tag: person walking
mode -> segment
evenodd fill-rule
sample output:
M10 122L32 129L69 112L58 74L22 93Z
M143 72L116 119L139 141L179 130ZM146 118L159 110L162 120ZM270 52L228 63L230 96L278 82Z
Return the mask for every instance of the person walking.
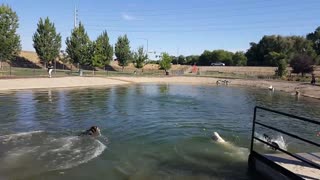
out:
M315 74L312 74L311 83L313 85L315 85L316 81L315 76Z
M49 63L47 68L48 68L49 79L50 78L52 77L53 65L52 67L51 63Z

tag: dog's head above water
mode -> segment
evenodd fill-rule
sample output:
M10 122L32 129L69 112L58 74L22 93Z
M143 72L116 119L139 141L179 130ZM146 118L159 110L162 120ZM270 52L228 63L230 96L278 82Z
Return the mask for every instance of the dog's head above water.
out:
M225 140L216 132L214 132L211 138L215 141L218 142L225 142Z
M92 126L91 128L80 134L83 135L96 136L100 136L101 134L99 127L95 126Z

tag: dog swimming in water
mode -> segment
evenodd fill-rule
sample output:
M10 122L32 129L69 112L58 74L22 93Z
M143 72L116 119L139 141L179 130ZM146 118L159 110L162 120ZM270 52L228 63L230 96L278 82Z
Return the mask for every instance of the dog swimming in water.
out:
M263 136L268 143L274 146L275 147L271 147L271 149L276 150L280 148L278 144L275 142L271 140L273 139L269 138L271 137L266 134L263 134Z
M81 133L79 136L92 136L96 137L101 135L99 127L95 126L92 126L91 128Z
M211 137L211 139L217 142L221 143L225 143L225 140L216 132L215 131Z

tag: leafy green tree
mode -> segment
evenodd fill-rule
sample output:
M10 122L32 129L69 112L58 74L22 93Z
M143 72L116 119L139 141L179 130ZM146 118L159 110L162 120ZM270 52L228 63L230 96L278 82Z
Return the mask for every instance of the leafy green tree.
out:
M314 50L315 50L318 55L320 55L320 25L313 33L309 33L307 36L307 39L311 41L312 41Z
M108 35L106 31L104 31L97 39L94 44L93 60L92 63L94 67L103 67L106 65L110 64L111 59L112 61L113 53L113 48L110 44Z
M268 58L268 54L271 52L281 53L287 55L291 48L290 47L291 45L288 39L281 36L277 36L274 35L270 36L265 36L260 40L258 44L254 43L251 43L251 48L247 51L246 55L248 59L248 65L269 66L277 66L277 62L269 61L273 59Z
M250 45L250 47L245 54L245 55L247 58L247 65L252 66L256 66L260 65L261 57L259 56L261 56L259 52L259 45L257 43L251 42Z
M16 55L18 55L21 49L20 40L20 36L16 33L18 26L19 28L18 18L17 14L10 7L5 5L1 5L0 8L0 68L2 68L2 61L12 60Z
M171 68L171 64L172 60L168 53L162 53L162 55L159 65L160 65L160 69L166 70L164 71L166 72Z
M122 36L124 37L120 36L119 36L116 44L115 45L115 54L118 60L119 65L123 68L128 65L129 61L130 60L132 56L131 57L130 47L129 43L130 43L127 37L127 35Z
M312 57L309 56L305 54L299 54L301 55L296 55L290 62L290 66L293 68L292 73L297 73L297 74L301 73L303 77L306 73L309 73L313 72L313 61Z
M269 52L266 56L265 54L265 59L272 64L275 64L273 65L277 66L279 65L279 61L283 59L287 60L286 59L287 55L283 54L284 53L279 53L272 51L273 52Z
M214 50L213 52L212 50L211 56L212 60L210 64L212 63L221 62L225 63L227 65L233 65L233 59L232 61L233 54L234 53L223 50Z
M186 64L192 65L197 64L198 64L199 60L199 56L197 55L190 55L192 56L187 56L186 59Z
M172 60L172 64L178 64L178 57L174 56L170 56L170 57Z
M306 39L305 37L301 36L288 36L290 37L286 37L290 43L290 45L289 50L287 55L289 59L290 59L297 55L301 54L305 54L313 58L316 57L316 53L312 46L312 42Z
M304 37L300 36L287 36L289 37L271 35L273 36L265 36L260 40L258 44L254 43L250 43L251 47L247 52L246 55L248 59L248 65L265 66L278 66L276 59L270 57L270 53L273 52L281 54L286 56L285 58L290 60L295 56L299 54L306 54L312 57L315 57L315 53L312 47L312 43Z
M286 71L287 67L287 61L284 59L280 59L278 63L277 74L277 76L281 77L280 78L286 75L287 73L287 69Z
M133 60L134 58L134 64L136 68L141 68L143 67L145 62L148 58L147 54L144 53L144 50L142 46L140 47L139 47L137 52L135 52L133 58L134 56Z
M38 27L36 31L33 36L33 46L35 49L37 54L42 62L46 63L54 61L55 59L59 57L59 54L61 46L61 37L59 33L57 35L54 23L51 23L48 17L43 21L41 17L38 23Z
M182 55L181 54L178 58L178 64L184 65L185 63L186 65L186 58Z
M200 55L199 60L199 65L207 65L207 66L211 64L212 60L212 55L210 51L206 50Z
M233 65L238 66L246 66L247 64L247 58L243 52L239 51L240 52L236 52L235 55L234 53L232 57Z
M66 40L66 44L67 46L66 51L69 57L70 57L71 63L79 63L80 65L84 65L92 63L91 62L90 56L91 55L87 54L93 50L90 50L93 46L92 42L90 41L89 37L86 32L84 26L80 23L78 24L80 25L72 30L71 37L68 37ZM88 58L89 56L89 60Z
M201 55L199 58L199 65L211 65L212 63L221 62L225 63L227 65L233 65L233 59L232 61L233 53L228 51L222 50L214 50L211 52L207 50L205 50Z

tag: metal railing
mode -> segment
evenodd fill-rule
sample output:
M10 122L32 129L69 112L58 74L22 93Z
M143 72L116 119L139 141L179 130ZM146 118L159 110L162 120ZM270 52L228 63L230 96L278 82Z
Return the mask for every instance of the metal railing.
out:
M265 111L274 113L293 118L300 121L309 123L314 125L318 125L320 129L320 122L306 118L302 117L300 117L286 113L281 112L274 110L262 107L256 106L254 109L254 114L252 128L251 145L250 149L250 153L254 152L258 153L253 150L254 139L269 146L279 151L297 159L311 166L320 170L320 166L317 164L313 162L307 160L287 151L281 148L263 140L255 136L255 129L256 124L268 129L270 129L284 134L296 139L300 140L304 142L315 146L320 147L320 144L307 139L301 137L295 134L289 133L283 130L261 123L256 120L257 110L260 109Z

